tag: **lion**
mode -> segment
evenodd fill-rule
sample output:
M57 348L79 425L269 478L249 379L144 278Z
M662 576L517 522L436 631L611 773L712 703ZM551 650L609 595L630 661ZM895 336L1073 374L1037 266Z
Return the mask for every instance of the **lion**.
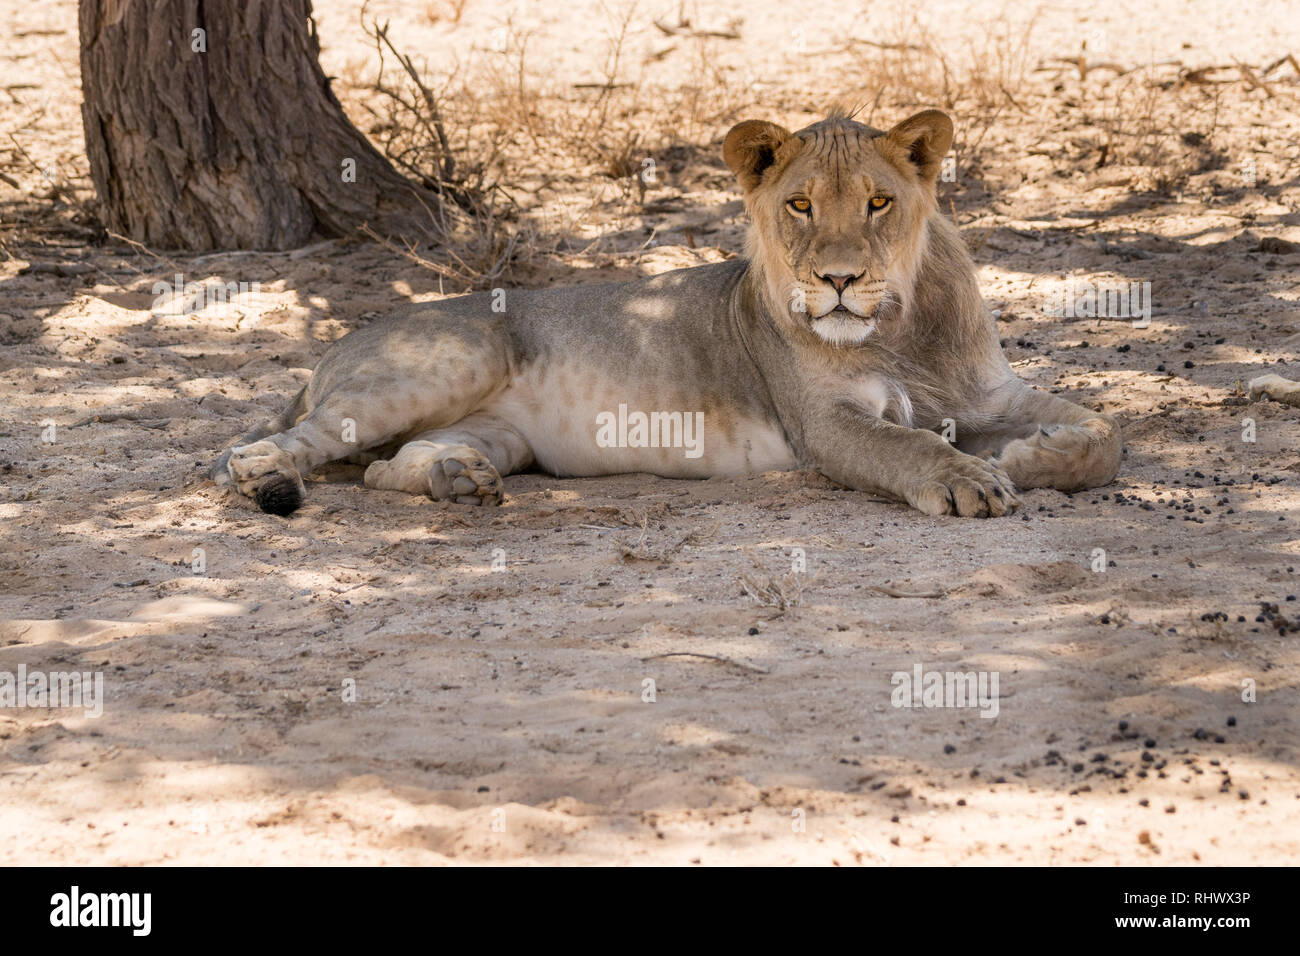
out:
M930 516L997 517L1016 512L1024 488L1079 490L1108 484L1118 472L1123 440L1115 420L1025 384L1001 352L994 319L982 300L971 259L956 228L937 208L936 179L954 134L948 115L929 109L880 132L839 111L795 133L761 119L741 122L726 134L722 151L743 192L750 225L745 256L620 284L472 294L428 304L353 331L334 343L289 408L221 455L211 474L274 515L289 515L304 502L303 476L333 460L365 462L364 485L475 505L501 505L504 476L535 467L562 478L640 472L684 480L811 468L846 488L892 497Z

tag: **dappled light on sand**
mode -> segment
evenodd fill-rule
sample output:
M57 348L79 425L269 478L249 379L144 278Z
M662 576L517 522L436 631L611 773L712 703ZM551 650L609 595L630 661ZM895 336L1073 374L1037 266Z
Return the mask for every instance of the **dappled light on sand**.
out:
M792 47L788 3L718 0L690 31L635 14L613 85L602 71L621 16L596 0L536 5L502 37L499 6L470 0L456 23L436 4L382 3L393 37L438 69L457 150L510 193L496 227L517 238L507 263L426 264L362 238L320 238L301 251L191 254L133 247L101 234L91 212L77 85L76 2L0 3L27 26L1 43L0 128L15 133L0 152L0 420L0 674L102 674L103 715L65 706L0 706L0 860L81 863L382 863L1245 864L1294 862L1300 842L1300 409L1249 395L1248 381L1269 372L1300 381L1300 256L1266 240L1300 243L1297 75L1275 58L1300 51L1292 10L1250 18L1231 5L1152 0L1135 30L1131 6L1112 2L1001 18L1002 4L945 1L887 25L835 3L802 4L803 49ZM1121 421L1127 449L1115 484L1087 492L1026 491L1019 515L983 522L931 517L801 470L713 480L507 476L503 506L486 510L362 487L362 466L334 465L307 479L306 505L289 520L265 515L204 477L220 450L293 398L331 341L407 306L470 290L624 280L743 255L745 213L721 146L733 122L756 116L797 129L820 118L836 96L881 128L932 105L954 115L957 140L938 198L972 252L1005 355L1022 379ZM326 74L356 126L423 161L374 88L374 44L358 29L359 2L316 2ZM1150 282L1151 320L1051 311L1068 280L1131 292ZM995 717L952 702L967 676L998 674ZM1239 60L1252 65L1267 91L1230 72L1194 71ZM184 279L234 292L174 292L178 268Z

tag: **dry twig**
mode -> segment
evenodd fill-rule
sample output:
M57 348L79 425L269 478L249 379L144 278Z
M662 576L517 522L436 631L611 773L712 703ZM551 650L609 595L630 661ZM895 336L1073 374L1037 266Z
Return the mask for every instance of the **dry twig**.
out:
M748 671L761 674L771 673L767 669L741 661L718 655L685 651L663 653L640 658L643 662L652 660L679 657L692 657L724 663Z

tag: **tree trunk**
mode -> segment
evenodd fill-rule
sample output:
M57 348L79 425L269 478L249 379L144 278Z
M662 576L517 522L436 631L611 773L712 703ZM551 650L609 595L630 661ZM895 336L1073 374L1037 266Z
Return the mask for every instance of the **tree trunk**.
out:
M244 248L283 249L303 245L315 231L328 235L350 234L365 222L378 232L424 239L437 236L438 198L402 177L348 120L319 65L319 44L309 0L79 0L84 137L105 226L149 246L195 250Z

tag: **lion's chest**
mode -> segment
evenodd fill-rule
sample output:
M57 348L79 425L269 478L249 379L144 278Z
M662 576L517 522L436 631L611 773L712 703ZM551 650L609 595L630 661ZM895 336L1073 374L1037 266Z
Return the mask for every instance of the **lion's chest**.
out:
M539 466L556 475L591 476L643 471L668 477L701 478L793 469L796 461L777 422L741 413L716 396L708 396L676 383L630 380L623 382L571 363L551 363L524 368L483 411L502 417L521 432L530 445Z

